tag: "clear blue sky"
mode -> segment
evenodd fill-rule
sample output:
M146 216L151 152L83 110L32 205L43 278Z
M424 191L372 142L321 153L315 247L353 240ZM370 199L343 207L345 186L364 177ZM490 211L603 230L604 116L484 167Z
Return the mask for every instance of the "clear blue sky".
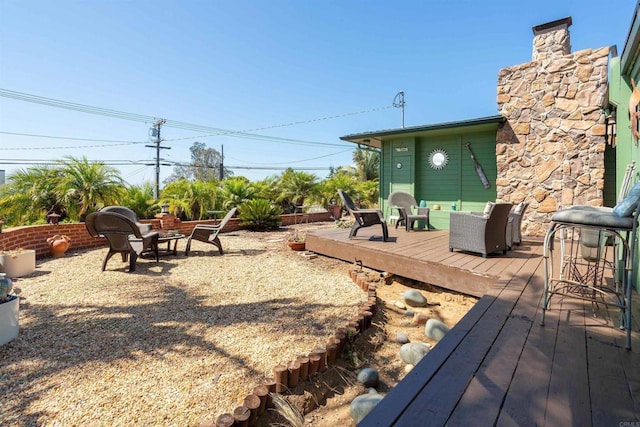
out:
M264 135L271 139L241 138L218 132L197 132L166 126L162 128L163 145L171 147L160 154L169 161L189 162L189 148L196 140L225 153L226 166L320 168L350 164L354 146L338 139L347 134L401 127L401 111L390 106L399 90L406 92L405 127L496 115L496 82L499 69L531 61L532 26L569 16L574 20L570 30L573 51L616 44L621 54L637 2L632 0L575 0L501 1L441 0L404 1L212 0L60 0L56 1L0 0L0 89L89 106L218 129ZM44 105L0 96L0 167L8 175L29 164L6 164L10 159L55 160L69 155L110 162L139 162L130 166L116 166L130 183L154 182L154 168L143 164L152 162L156 150L146 147L150 122L125 120ZM254 180L281 173L277 170L234 169L234 173ZM161 180L170 175L172 167L162 167ZM324 179L328 170L310 171ZM43 135L47 138L22 136L13 134Z

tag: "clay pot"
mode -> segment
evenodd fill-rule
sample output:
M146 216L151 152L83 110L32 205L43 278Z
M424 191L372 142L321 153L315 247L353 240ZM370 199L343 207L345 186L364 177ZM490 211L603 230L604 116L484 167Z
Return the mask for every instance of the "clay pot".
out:
M287 244L292 250L297 251L301 251L305 250L305 242L287 242Z
M71 242L71 240L68 236L64 235L55 235L47 239L47 242L50 247L52 255L55 257L62 257L69 247Z

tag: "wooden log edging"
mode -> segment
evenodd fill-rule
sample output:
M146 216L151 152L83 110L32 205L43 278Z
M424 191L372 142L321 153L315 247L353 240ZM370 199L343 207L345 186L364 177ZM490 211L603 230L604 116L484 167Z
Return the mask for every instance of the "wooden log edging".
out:
M200 427L247 426L254 425L261 415L265 413L267 408L273 408L272 393L277 393L281 394L333 366L342 354L346 343L353 340L363 331L371 326L373 317L377 311L377 302L376 283L370 282L366 274L352 269L349 273L351 279L367 294L368 298L359 308L358 315L346 322L344 326L337 328L332 337L324 348L316 348L307 355L297 357L295 360L277 364L273 368L273 377L254 387L252 394L248 395L240 405L234 409L233 414L225 413L219 415L200 424Z

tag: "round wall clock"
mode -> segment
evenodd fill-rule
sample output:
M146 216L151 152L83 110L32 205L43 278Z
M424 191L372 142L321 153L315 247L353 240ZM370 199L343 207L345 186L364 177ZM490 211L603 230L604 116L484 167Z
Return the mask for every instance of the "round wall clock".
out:
M430 153L428 160L430 167L435 170L439 170L444 168L448 162L448 155L446 151L442 149L436 149Z

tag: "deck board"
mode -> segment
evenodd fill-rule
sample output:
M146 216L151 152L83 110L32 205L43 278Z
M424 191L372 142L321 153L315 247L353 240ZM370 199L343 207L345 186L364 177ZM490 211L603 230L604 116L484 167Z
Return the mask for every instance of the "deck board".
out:
M359 260L366 266L453 290L482 297L477 304L385 398L360 425L364 426L415 425L496 425L501 426L548 425L617 425L622 421L640 422L640 298L634 292L632 350L625 350L625 333L619 329L619 309L570 298L554 297L546 313L545 326L540 325L544 272L541 241L527 240L505 255L493 254L487 258L459 251L449 252L447 231L413 232L390 228L390 242L372 239L367 229L361 229L359 239L348 239L348 230L319 231L307 236L307 248L320 254L350 261Z

